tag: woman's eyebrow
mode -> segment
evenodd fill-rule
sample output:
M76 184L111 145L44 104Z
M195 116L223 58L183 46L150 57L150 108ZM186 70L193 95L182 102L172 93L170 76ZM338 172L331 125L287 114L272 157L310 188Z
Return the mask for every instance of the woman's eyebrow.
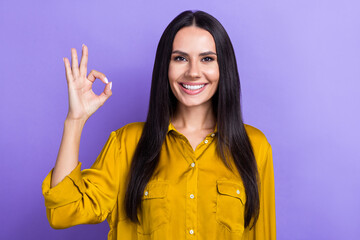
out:
M199 56L212 55L217 55L217 54L211 51L205 51L207 52L200 53ZM171 53L173 54L177 53L182 55L189 56L188 53L178 50L175 50Z

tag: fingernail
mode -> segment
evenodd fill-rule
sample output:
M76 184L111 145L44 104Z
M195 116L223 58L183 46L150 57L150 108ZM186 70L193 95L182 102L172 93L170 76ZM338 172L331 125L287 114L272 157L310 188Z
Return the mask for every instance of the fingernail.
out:
M108 82L108 80L105 76L105 79L104 79L107 84Z
M112 82L110 82L110 91L112 88Z
M83 47L86 45L82 44L82 48Z
M63 56L63 62L65 62L65 58Z

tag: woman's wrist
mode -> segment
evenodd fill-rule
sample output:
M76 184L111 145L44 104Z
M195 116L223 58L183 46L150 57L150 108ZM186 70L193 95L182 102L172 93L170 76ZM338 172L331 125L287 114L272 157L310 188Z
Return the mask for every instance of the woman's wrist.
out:
M76 128L81 128L81 130L84 126L87 120L85 119L73 119L68 117L66 118L64 123L65 127Z

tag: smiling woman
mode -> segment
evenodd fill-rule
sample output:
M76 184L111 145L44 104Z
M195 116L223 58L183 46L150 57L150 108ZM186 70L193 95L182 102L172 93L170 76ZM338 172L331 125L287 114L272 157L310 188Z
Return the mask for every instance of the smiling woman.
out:
M42 186L49 223L53 228L66 228L79 224L98 223L107 219L110 227L107 239L207 239L276 239L274 182L271 146L262 132L254 127L243 123L240 100L240 83L235 56L231 42L224 28L213 16L201 11L184 11L166 27L158 45L153 72L148 114L145 122L130 123L112 132L92 167L82 171L78 156L81 133L86 120L112 95L111 86L104 74L93 70L86 78L88 50L84 44L82 57L79 68L76 51L72 48L72 68L68 59L64 59L69 93L69 111L64 126L63 137L54 169L47 175ZM93 93L91 87L97 77L107 84L103 92L98 96Z
M171 89L178 100L178 105L184 105L180 108L204 105L200 107L204 108L211 109L211 99L218 87L219 75L219 67L217 62L215 41L209 32L201 28L195 26L185 27L178 31L173 42L173 48L171 60L169 66L169 73L168 75Z

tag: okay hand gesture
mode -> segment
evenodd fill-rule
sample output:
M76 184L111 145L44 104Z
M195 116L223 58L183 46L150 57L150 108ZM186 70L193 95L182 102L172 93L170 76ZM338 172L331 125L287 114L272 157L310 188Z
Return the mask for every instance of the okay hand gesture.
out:
M82 120L86 122L89 117L100 107L104 104L107 99L112 95L111 86L112 88L112 82L109 83L105 75L99 71L93 70L86 76L87 72L88 54L88 50L87 46L83 44L82 49L82 56L81 61L79 67L77 53L75 48L71 48L71 54L72 60L70 66L70 61L66 58L64 58L64 62L65 66L69 97L69 108L67 116L67 119L76 120ZM92 90L92 86L96 78L100 79L100 80L106 84L104 91L100 95L96 95Z

